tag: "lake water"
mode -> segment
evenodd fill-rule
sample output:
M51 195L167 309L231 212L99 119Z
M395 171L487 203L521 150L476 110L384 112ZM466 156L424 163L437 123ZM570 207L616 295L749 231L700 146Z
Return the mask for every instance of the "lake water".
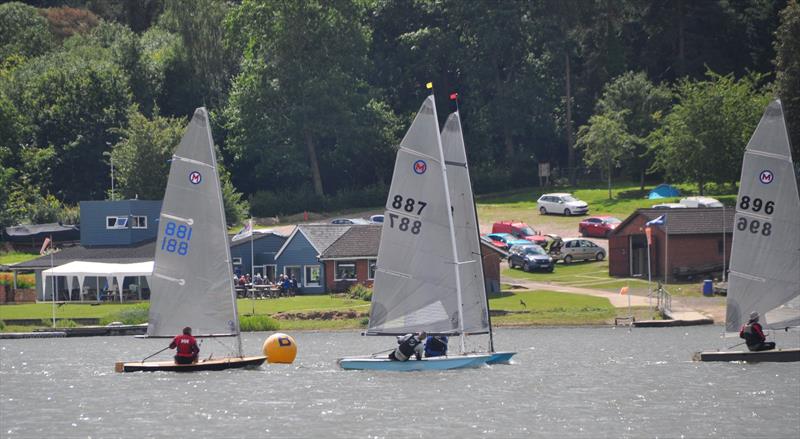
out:
M0 438L24 438L200 437L495 437L686 437L797 438L800 431L800 365L796 363L739 364L690 362L691 352L736 344L740 339L720 340L720 326L651 329L585 328L499 329L495 336L497 349L519 351L514 364L459 371L398 373L339 370L334 360L340 356L367 354L387 349L395 342L391 338L362 337L355 332L292 332L299 347L294 365L265 365L261 369L187 374L163 373L114 374L114 361L140 359L162 348L167 341L112 337L23 340L0 340ZM245 334L245 353L257 354L268 333ZM778 345L798 347L800 334L776 334ZM206 340L201 347L204 354L227 351L217 340Z

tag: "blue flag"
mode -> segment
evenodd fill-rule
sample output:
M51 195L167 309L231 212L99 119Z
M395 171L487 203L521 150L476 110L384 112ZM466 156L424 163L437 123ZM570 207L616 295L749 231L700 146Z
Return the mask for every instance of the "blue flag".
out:
M646 223L646 226L657 225L662 225L666 224L666 219L665 215L662 215Z

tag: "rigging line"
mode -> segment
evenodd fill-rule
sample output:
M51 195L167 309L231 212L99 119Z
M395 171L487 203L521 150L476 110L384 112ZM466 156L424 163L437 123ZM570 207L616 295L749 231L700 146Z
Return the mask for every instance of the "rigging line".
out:
M194 221L192 218L185 218L177 216L164 213L161 213L161 216L166 218L184 222L190 225L190 226L193 225Z
M173 161L175 160L207 167L211 169L215 169L215 166L211 165L211 164L196 160L183 157L175 155L173 155Z

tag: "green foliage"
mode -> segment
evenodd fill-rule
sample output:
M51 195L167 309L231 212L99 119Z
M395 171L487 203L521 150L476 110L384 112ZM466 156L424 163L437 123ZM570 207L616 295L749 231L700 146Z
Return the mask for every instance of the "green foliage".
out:
M13 55L20 55L27 58L38 56L48 51L54 47L54 39L48 27L47 21L36 8L19 2L11 2L0 5L0 62Z
M280 325L278 321L268 316L262 315L256 315L252 316L239 316L240 331L244 332L273 331L280 329Z
M620 167L623 157L630 154L632 148L630 139L625 130L623 119L625 111L616 113L606 113L593 115L589 121L589 125L582 126L578 131L576 147L584 151L584 163L589 166L596 166L602 168L608 180L608 199L612 198L611 176L615 168Z
M731 75L724 76L709 72L707 81L681 80L675 88L678 102L666 117L663 126L652 134L651 139L656 158L654 169L665 172L673 181L696 181L703 195L707 182L724 183L736 182L740 175L739 168L746 144L757 124L763 111L769 100L769 95L759 88L764 76L752 74L737 80Z
M129 113L127 126L119 130L120 140L113 148L111 156L115 166L116 190L126 199L138 198L150 200L158 200L163 198L169 170L169 161L175 148L179 143L185 127L185 120L155 115L150 119L141 114L136 108L132 108Z
M80 326L82 326L73 320L69 319L64 319L62 320L58 320L57 319L56 324L58 328L75 328Z
M224 210L227 224L232 225L241 223L248 215L250 208L248 201L242 199L242 194L238 192L232 183L229 174L222 166L217 166L220 170L221 188Z
M800 160L800 58L798 54L800 50L800 3L796 0L790 0L780 14L780 25L777 30L774 45L776 53L776 92L782 103L787 121L789 135L793 149L793 156L795 161Z
M149 303L139 303L132 306L126 307L109 315L105 316L101 318L101 324L104 325L117 321L127 325L133 325L147 323L149 316Z
M381 184L368 186L358 189L343 189L334 195L328 196L318 196L309 185L277 191L260 191L251 196L249 200L251 215L258 217L264 217L280 215L289 215L306 211L333 211L356 207L369 208L385 204L388 188Z
M0 331L4 330L6 326L4 321L2 320L0 320Z
M356 283L350 287L347 291L347 295L352 298L357 298L366 301L371 301L372 296L373 292L372 288L370 288L360 283Z

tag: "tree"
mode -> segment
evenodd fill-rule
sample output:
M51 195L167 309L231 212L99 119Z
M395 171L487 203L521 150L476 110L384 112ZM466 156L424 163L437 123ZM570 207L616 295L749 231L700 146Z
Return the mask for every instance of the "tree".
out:
M10 55L20 55L25 58L34 57L45 53L54 47L55 43L46 19L40 14L37 8L18 2L11 2L0 5L0 62L5 61Z
M111 157L114 164L117 184L115 189L125 198L136 198L158 200L163 198L169 169L169 160L184 131L185 120L154 115L150 120L132 107L129 114L127 126L119 130L120 140L113 148Z
M675 180L696 182L702 195L708 182L720 184L736 182L740 175L740 167L745 147L755 128L769 100L769 94L758 88L764 75L752 74L737 80L731 75L722 76L709 71L707 81L681 80L675 88L678 102L666 117L663 125L650 136L656 159L653 169L662 171Z
M619 168L624 157L630 155L630 151L633 147L631 137L626 131L624 120L627 110L619 112L607 112L595 115L590 118L588 125L584 125L578 131L576 147L584 152L583 159L585 164L589 166L600 167L606 176L608 184L608 198L612 200L612 175L615 168Z
M596 114L606 115L614 120L618 120L626 136L627 152L624 157L620 157L623 163L623 167L628 169L639 178L640 190L644 190L644 176L651 163L648 147L647 138L658 126L660 117L669 107L672 97L671 91L663 86L657 86L651 83L643 72L628 72L616 78L605 87L601 98L596 103Z
M776 33L775 45L776 57L775 61L776 69L776 85L777 93L782 102L787 120L787 126L793 150L793 157L795 161L800 160L800 58L798 54L800 50L800 4L795 0L790 0L787 5L780 14L781 23Z

